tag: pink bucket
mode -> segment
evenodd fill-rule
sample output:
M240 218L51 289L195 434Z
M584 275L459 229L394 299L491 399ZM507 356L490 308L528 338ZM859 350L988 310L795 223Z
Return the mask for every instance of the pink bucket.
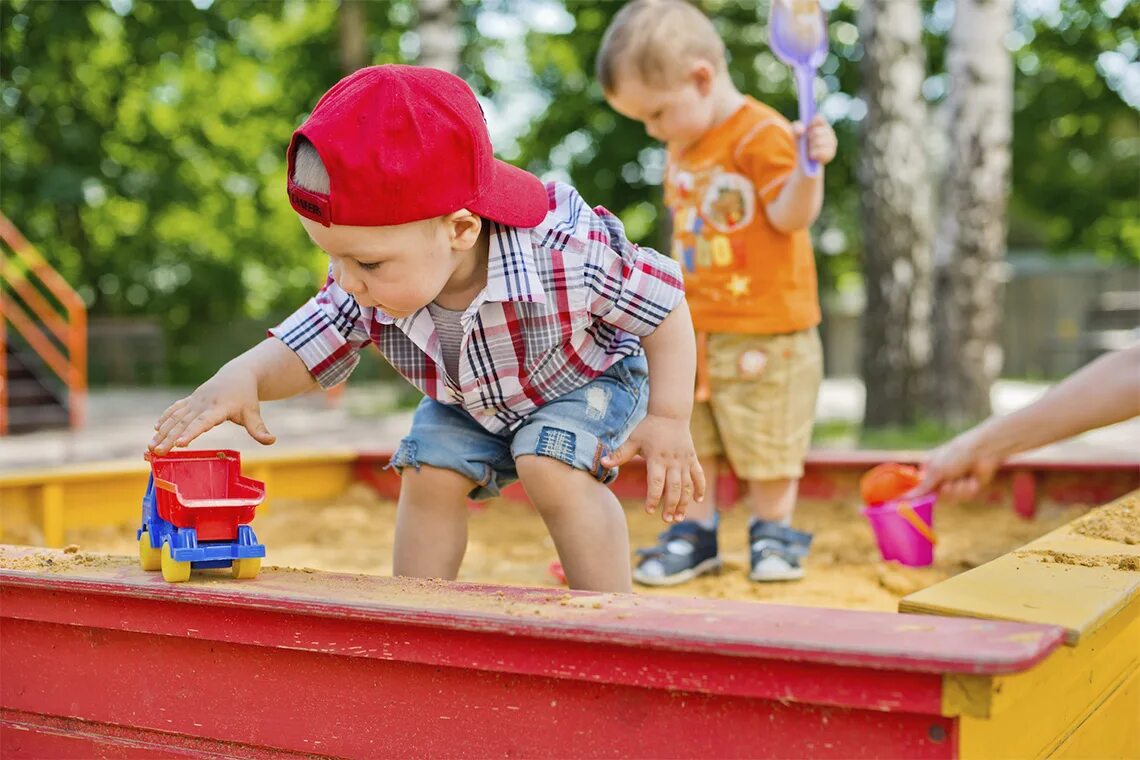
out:
M932 565L935 539L933 528L933 508L938 494L932 493L912 499L896 499L863 509L863 513L870 522L883 559L897 561L905 565L917 567Z

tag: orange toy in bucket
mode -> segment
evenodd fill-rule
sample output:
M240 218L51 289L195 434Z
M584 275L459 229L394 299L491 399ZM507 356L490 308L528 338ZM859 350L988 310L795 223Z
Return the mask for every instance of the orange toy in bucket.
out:
M863 512L871 523L883 559L896 561L911 566L927 566L933 563L933 547L936 541L933 529L933 508L937 494L931 493L908 499L903 497L922 481L921 471L911 466L885 462L865 473L860 482L861 494L866 505Z
M873 468L863 475L860 481L860 489L863 502L868 505L877 505L900 497L918 485L922 479L921 472L913 466L894 463L883 463Z

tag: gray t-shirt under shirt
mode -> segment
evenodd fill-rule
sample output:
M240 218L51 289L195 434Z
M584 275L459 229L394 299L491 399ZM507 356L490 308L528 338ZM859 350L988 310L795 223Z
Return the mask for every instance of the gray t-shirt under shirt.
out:
M440 341L445 368L448 375L457 385L459 381L459 359L463 336L463 329L461 323L462 311L454 311L441 307L433 302L428 304L428 310L434 322Z

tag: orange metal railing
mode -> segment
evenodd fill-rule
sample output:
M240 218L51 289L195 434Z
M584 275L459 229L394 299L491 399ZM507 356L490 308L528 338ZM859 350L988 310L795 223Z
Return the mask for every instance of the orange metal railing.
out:
M0 238L8 248L0 254L0 279L5 287L0 290L0 435L7 433L8 407L5 359L6 321L17 332L63 382L68 391L68 409L71 428L82 426L85 417L87 390L87 320L86 307L81 297L26 239L7 217L0 213ZM53 304L42 292L46 290L58 304Z

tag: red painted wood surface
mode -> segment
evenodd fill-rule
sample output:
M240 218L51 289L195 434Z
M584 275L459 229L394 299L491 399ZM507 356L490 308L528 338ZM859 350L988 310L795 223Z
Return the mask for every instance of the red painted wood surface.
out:
M0 570L0 657L4 664L0 690L5 757L13 735L27 757L71 752L69 742L88 742L92 747L145 745L156 732L169 732L171 753L232 742L261 752L314 753L352 757L415 756L673 756L954 757L957 725L940 714L943 672L1008 673L1029 668L1061 644L1062 630L1048 626L687 599L582 593L266 569L255 582L207 575L174 587L122 560L77 561L59 553L38 553L54 559L49 572ZM0 567L11 566L29 553L0 548Z
M1037 509L1037 474L1030 470L1020 470L1012 473L1011 488L1013 505L1015 512L1026 519L1030 519L1035 516Z
M1041 500L1061 505L1076 504L1094 505L1106 503L1140 487L1140 459L1089 461L1067 461L1032 458L1015 458L1000 468L993 483L980 500L995 504L1012 504L1019 514L1028 518L1034 516ZM800 498L811 500L847 500L858 504L858 479L865 471L882 462L920 464L922 454L903 452L821 450L810 452L799 488ZM399 475L384 468L392 456L390 452L362 452L355 464L356 478L374 487L381 496L395 499L399 492ZM643 459L637 459L622 467L622 473L610 488L619 498L637 501L645 497L645 471ZM732 500L743 492L739 484L726 482L730 476L723 476L717 484L718 502L723 508L731 507ZM504 497L525 502L526 494L517 483L504 490Z

